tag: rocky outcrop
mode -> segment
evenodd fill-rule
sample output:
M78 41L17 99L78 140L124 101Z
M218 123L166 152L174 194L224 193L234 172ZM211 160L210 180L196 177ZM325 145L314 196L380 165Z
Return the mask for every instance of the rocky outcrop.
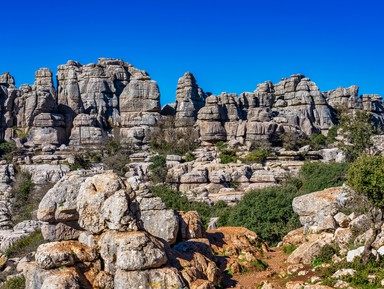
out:
M214 95L207 97L206 101L206 105L199 111L198 116L198 120L197 124L200 130L200 137L202 141L210 142L225 141L226 139L226 132L224 126L222 122L223 117L221 111L218 98Z
M194 75L187 71L184 76L179 79L176 91L176 104L175 127L190 127L194 126L196 121L198 112L205 104L205 100L206 96L202 89L197 85Z
M149 141L149 129L156 123L160 110L160 94L156 82L152 81L146 72L137 69L121 60L100 58L96 64L83 65L74 61L70 61L65 65L59 65L57 75L57 91L52 80L52 72L44 67L35 73L35 82L32 86L24 85L17 89L13 78L7 73L1 75L0 84L0 96L3 100L1 109L2 123L1 127L3 139L21 138L28 147L41 147L49 144L58 146L69 143L74 146L100 145L113 136L112 132L114 128L119 128L116 137L122 136L123 140L128 143L142 144Z
M79 172L66 174L46 195L39 206L38 217L41 221L48 222L43 226L53 226L53 230L43 230L44 237L55 242L40 245L36 252L35 261L27 263L24 267L27 288L61 288L65 287L78 288L167 288L184 288L188 283L188 288L199 288L203 283L206 288L211 288L220 283L221 275L214 256L210 248L211 244L206 237L200 218L196 212L176 213L171 210L167 210L161 200L155 197L144 187L134 185L112 173L89 175ZM246 230L236 237L230 237L231 233L226 233L228 240L233 240L235 253L246 250L239 245L237 239L242 239L245 247L250 242L257 243L257 236ZM78 224L78 231L63 230L59 232L63 226L69 226L70 222ZM170 249L169 244L175 243L178 234L183 241ZM262 253L257 246L253 252L252 260ZM218 238L216 243L225 241ZM194 246L200 250L191 250Z
M263 140L275 141L286 132L293 132L299 134L326 133L336 122L334 115L335 110L344 107L348 109L363 109L371 113L376 125L384 123L383 110L383 101L379 95L358 95L358 87L340 88L326 92L321 92L315 83L303 75L298 74L282 80L275 84L269 81L258 85L256 91L237 94L225 93L207 96L197 84L194 75L188 72L179 79L176 91L176 104L166 105L160 110L160 91L155 81L151 80L148 74L119 59L110 59L100 58L97 63L83 65L75 61L70 61L58 67L56 90L52 80L52 72L45 68L39 69L35 75L34 85L23 85L17 90L13 77L7 73L0 76L1 120L1 137L6 140L18 138L27 146L32 147L67 144L80 148L87 146L99 146L113 137L120 139L122 143L140 146L149 142L151 132L160 120L160 115L175 117L174 125L176 129L197 128L201 140L207 144L219 141L236 141L242 144L253 143Z

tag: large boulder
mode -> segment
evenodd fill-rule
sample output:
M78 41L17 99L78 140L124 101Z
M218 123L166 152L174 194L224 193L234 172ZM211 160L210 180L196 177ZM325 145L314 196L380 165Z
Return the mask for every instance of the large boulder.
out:
M107 231L101 235L99 242L100 252L101 257L104 261L106 272L114 274L116 269L120 269L128 271L142 270L144 269L157 268L165 264L167 261L164 244L154 237L145 232L127 232Z
M37 250L35 255L36 263L40 268L45 269L49 269L58 268L62 266L69 266L73 265L78 262L90 262L95 261L97 256L95 251L91 248L79 242L75 241L63 241L61 242L53 242L40 245Z
M344 191L342 187L335 187L308 194L294 198L292 205L294 212L299 215L302 225L314 223L317 215L320 220L332 213L332 218L338 211L334 211L329 209L331 205L338 203L338 199L343 195ZM323 209L328 212L322 212Z
M114 279L114 289L137 288L147 289L158 288L167 289L182 288L186 287L185 286L183 281L177 270L178 269L166 267L164 268L156 269L140 271L131 271L117 270Z
M135 215L130 206L132 200L130 194L133 190L119 177L113 173L106 173L87 178L81 186L77 198L77 210L79 214L79 225L83 228L93 233L98 234L107 229L114 229L124 231L128 231L137 230Z

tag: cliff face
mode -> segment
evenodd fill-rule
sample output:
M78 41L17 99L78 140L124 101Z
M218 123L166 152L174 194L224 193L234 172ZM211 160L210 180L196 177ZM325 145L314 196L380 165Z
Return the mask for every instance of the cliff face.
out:
M302 75L293 75L275 84L268 81L259 85L254 92L245 92L239 95L223 93L218 96L207 96L197 84L196 79L190 72L179 79L176 91L176 104L166 105L161 111L159 88L146 72L138 69L129 64L117 59L101 59L95 64L83 65L72 60L57 69L57 90L53 83L51 70L45 68L39 69L35 75L35 81L32 86L26 85L16 88L14 78L8 73L0 74L0 105L1 119L0 126L1 138L5 140L23 138L27 147L41 147L45 145L95 146L115 136L122 142L140 145L148 143L151 130L161 118L171 115L175 116L175 128L180 129L196 126L202 141L208 143L233 140L241 143L252 142L277 136L287 131L306 134L319 133L325 134L334 123L333 110L341 106L351 109L363 109L372 113L376 123L383 123L383 101L379 95L366 95L358 96L358 87L340 88L327 92L321 92L314 82Z

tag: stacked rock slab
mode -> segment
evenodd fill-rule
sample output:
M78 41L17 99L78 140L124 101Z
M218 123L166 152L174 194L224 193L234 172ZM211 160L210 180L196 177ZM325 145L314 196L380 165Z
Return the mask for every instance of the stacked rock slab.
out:
M193 74L187 71L184 76L179 79L176 91L176 106L175 127L190 127L194 126L197 118L197 114L200 109L205 105L205 100L206 96L202 89L197 85L196 80Z
M108 133L116 129L115 137L119 137L124 142L139 144L148 142L149 128L155 124L159 115L160 107L159 99L160 95L156 82L152 81L146 72L137 69L121 60L113 59L99 59L98 63L84 66L77 62L69 61L66 65L58 66L58 96L60 109L66 115L67 125L67 130L71 130L70 144L78 146L85 145L98 145L107 139Z
M198 114L198 121L197 123L199 127L200 131L200 136L202 141L210 142L225 141L227 138L225 129L222 122L223 118L224 118L217 97L212 95L206 98L206 106L201 109Z
M150 129L155 126L160 116L160 93L156 82L151 80L147 73L143 71L136 70L131 72L129 84L125 87L120 96L120 109L121 119L120 138L124 144L124 142L128 142L139 145L149 142L150 134Z
M155 197L145 187L132 187L129 182L112 173L106 173L87 177L78 173L70 173L59 181L56 186L49 191L40 204L38 214L39 219L48 223L43 226L43 236L54 242L41 245L36 251L35 262L30 262L25 266L26 288L160 288L164 289L179 288L200 288L195 284L202 282L211 289L220 279L219 270L213 261L203 256L192 256L188 253L178 253L177 249L171 250L168 245L175 243L178 235L184 240L203 237L204 229L200 219L196 212L182 213L178 217L173 210L166 210L161 200ZM71 222L79 224L79 231L73 231L67 227ZM175 266L181 261L188 265L188 275L185 268ZM55 226L54 230L48 227Z
M46 68L39 69L35 75L35 82L32 86L24 84L17 90L13 77L6 73L0 76L1 120L1 138L7 140L21 138L29 147L42 147L46 145L55 145L68 144L79 147L101 145L113 137L120 138L122 142L141 145L149 142L150 129L157 123L160 113L159 90L156 82L152 81L146 72L137 69L121 60L100 58L96 64L83 65L74 61L70 61L65 65L59 65L57 75L57 92L52 81L52 72Z
M14 104L14 100L16 97L18 92L16 88L14 78L10 74L6 72L0 76L0 117L1 115L0 129L1 139L10 139L13 135L14 116L13 111Z
M52 72L46 68L39 69L35 75L34 85L23 85L17 90L13 77L7 73L0 75L0 138L7 140L19 138L30 147L42 147L49 145L69 144L76 147L99 146L113 137L118 138L120 142L139 146L149 143L151 131L160 120L160 115L175 116L175 127L183 132L183 128L198 128L202 142L211 143L219 141L234 141L243 143L277 139L280 135L286 132L309 135L315 133L327 134L328 130L336 123L333 112L342 107L349 109L363 109L371 114L377 126L384 124L383 111L383 101L379 95L368 95L358 96L358 87L341 88L321 93L316 84L304 76L299 74L286 78L275 84L269 81L258 85L255 91L242 93L238 96L234 94L223 93L217 97L213 96L208 97L198 85L194 76L188 72L179 79L176 94L176 104L166 105L160 111L160 93L156 82L150 79L148 74L119 59L100 58L97 63L85 65L72 61L58 67L56 91L52 79Z
M328 129L334 124L330 106L328 105L325 97L319 90L315 83L306 78L302 75L292 75L289 79L284 79L280 82L274 85L269 81L259 85L257 89L251 93L244 92L238 97L234 94L223 93L217 97L217 101L213 95L206 99L206 106L200 111L198 123L202 140L210 142L214 142L220 140L237 140L241 143L247 142L256 142L263 139L269 141L274 134L280 135L287 131L291 131L299 133L304 133L309 135L313 133L322 133L326 134Z

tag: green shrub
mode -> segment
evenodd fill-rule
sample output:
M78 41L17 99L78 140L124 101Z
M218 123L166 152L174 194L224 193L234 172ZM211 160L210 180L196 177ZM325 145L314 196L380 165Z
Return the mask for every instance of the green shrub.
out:
M264 271L268 268L268 264L263 260L259 260L259 259L257 260L252 262L252 266L258 271Z
M75 154L74 157L74 161L71 165L70 163L70 170L73 171L80 169L86 169L84 170L90 169L91 165L89 161L86 159L84 155L80 154Z
M370 156L364 155L357 159L350 167L348 171L348 183L353 189L362 194L368 197L369 200L372 201L375 206L382 208L384 207L384 156Z
M297 228L300 224L297 216L293 211L291 206L293 198L297 196L298 192L296 188L292 186L276 187L253 191L246 194L240 202L223 215L225 216L226 222L221 221L222 216L219 217L219 224L230 226L243 226L257 233L262 239L270 244L275 245L291 230Z
M197 147L197 141L199 137L198 132L195 128L191 127L181 128L176 128L175 123L175 117L167 117L159 121L156 127L152 128L150 143L151 149L157 153L166 155L173 154L179 155L181 156L196 149Z
M165 156L161 155L157 155L152 157L151 158L151 162L152 162L149 167L149 169L151 173L151 177L152 181L156 184L159 183L163 183L166 181L167 173L166 160Z
M14 141L5 141L0 143L0 157L5 160L9 163L11 163L13 159L13 157L18 155L21 153L19 149L17 147Z
M230 188L238 189L240 187L240 183L237 181L232 180L228 182L229 189Z
M238 158L236 155L236 152L231 150L226 149L220 152L220 159L222 164L226 164L234 162L236 162Z
M29 196L34 186L34 184L31 177L31 174L27 172L20 172L16 174L16 176L15 181L14 181L12 190L13 194L16 199L16 204L19 203L23 203L27 202Z
M18 240L4 252L10 258L21 257L28 253L36 250L38 246L44 243L45 242L41 234L41 230L37 230L37 231L24 238Z
M333 287L335 283L338 279L348 282L352 288L374 289L382 288L381 282L384 278L383 262L378 262L372 259L365 265L359 258L355 258L354 262L347 263L344 259L344 261L332 264L332 266L326 267L321 267L317 268L318 273L322 276L322 284L324 285ZM357 272L352 276L348 275L336 279L331 277L334 273L341 269L352 269ZM368 275L374 275L378 277L370 281L368 279Z
M326 137L322 134L313 134L309 136L310 142L310 144L313 149L318 150L323 148L326 147L327 143L327 137Z
M218 151L222 151L226 149L227 149L228 146L226 142L220 141L215 144L215 145L218 150Z
M303 146L308 144L309 143L308 139L304 135L300 135L297 133L288 131L281 135L280 140L281 141L283 146L286 150L295 151L296 151Z
M9 279L4 283L0 286L0 289L21 289L25 288L25 279L23 275L18 276L14 277L13 277Z
M368 149L371 145L371 137L375 131L370 115L367 111L356 110L352 113L346 112L342 112L340 116L340 126L343 136L347 139L350 144L340 144L340 148L344 151L348 160L352 161L356 159Z
M195 159L194 155L189 152L185 154L184 159L186 162L190 162L195 160Z
M124 175L128 170L127 163L128 165L130 161L128 152L124 150L119 150L115 153L106 155L102 158L102 161L106 168L115 172L120 175Z
M252 151L242 159L245 163L264 163L269 155L269 150L261 148L259 148Z
M329 164L318 162L305 162L300 171L300 176L302 181L302 185L300 190L303 194L322 190L329 187L338 186L342 185L346 180L349 163L327 163Z
M15 224L25 220L29 220L33 218L33 212L37 210L40 202L49 189L54 185L50 183L43 185L36 186L33 182L29 173L23 172L18 172L16 176L15 180L12 186L12 194L15 198L14 205L12 212L12 219Z
M287 245L283 245L281 248L281 249L285 254L289 255L294 251L296 250L297 246L294 244L291 244Z
M200 202L194 201L190 202L187 197L183 195L179 192L168 187L163 185L158 185L160 186L155 186L151 189L153 194L158 197L160 197L165 204L167 208L172 209L176 211L197 211L200 216L205 227L207 226L211 217L217 217L222 214L224 214L230 209L223 200L216 203L213 207L208 204L204 202Z
M337 247L327 244L321 248L319 255L315 257L314 261L312 262L312 266L317 266L324 263L330 263L332 260L333 255L338 253L339 251Z
M337 125L335 125L331 127L328 131L327 140L327 144L331 144L335 142L336 140L337 135L338 137L338 132L339 126Z

